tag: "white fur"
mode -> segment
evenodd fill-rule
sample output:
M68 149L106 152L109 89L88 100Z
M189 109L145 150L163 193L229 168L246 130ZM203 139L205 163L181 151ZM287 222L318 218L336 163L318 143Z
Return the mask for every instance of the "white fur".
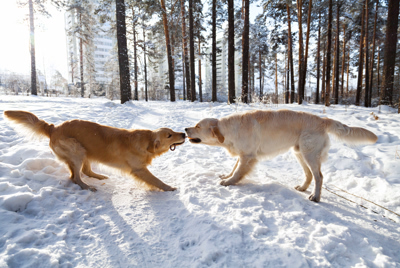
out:
M364 143L376 143L377 137L371 132L362 128L352 128L332 119L322 118L308 113L285 110L273 111L260 111L256 110L232 115L219 119L202 119L195 127L186 129L189 138L192 143L202 143L207 145L224 147L233 156L238 156L238 161L230 174L221 176L221 185L228 186L238 182L251 171L259 160L276 156L293 148L294 153L305 173L306 178L303 184L295 187L298 191L305 191L310 184L313 177L315 181L315 188L309 199L316 202L320 201L323 176L320 170L321 163L327 159L330 143L328 133L332 133L340 139L351 144Z

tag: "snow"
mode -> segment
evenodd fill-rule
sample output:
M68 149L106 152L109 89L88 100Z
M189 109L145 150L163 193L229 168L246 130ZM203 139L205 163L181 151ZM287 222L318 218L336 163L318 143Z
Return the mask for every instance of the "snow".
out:
M69 181L67 168L55 158L48 145L48 140L31 141L19 135L6 120L0 116L0 267L249 267L400 267L400 217L393 213L400 214L400 115L389 107L371 108L338 105L327 107L312 104L302 105L228 105L223 103L157 102L130 102L123 105L106 99L55 98L0 95L0 110L27 110L50 123L58 124L76 118L116 127L154 129L165 126L180 132L206 117L220 117L237 112L254 109L289 109L308 112L338 120L348 125L367 128L378 136L378 142L373 145L351 147L333 139L327 162L323 163L324 187L320 204L307 200L311 188L302 194L293 188L303 180L303 171L290 151L270 160L259 163L255 171L239 185L224 187L220 185L218 175L229 172L236 162L222 148L186 143L154 160L150 170L167 184L179 189L174 192L147 191L130 179L100 166L94 166L95 171L111 176L106 182L84 177L85 181L99 190L95 193L85 190Z

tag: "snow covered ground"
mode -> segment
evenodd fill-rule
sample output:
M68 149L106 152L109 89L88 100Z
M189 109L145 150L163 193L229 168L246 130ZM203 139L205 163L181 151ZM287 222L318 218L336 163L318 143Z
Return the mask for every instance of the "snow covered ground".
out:
M0 116L0 267L287 267L400 267L400 217L363 199L367 199L400 215L400 116L385 106L380 113L378 108L334 106L327 108L317 105L227 105L222 103L158 102L130 102L124 105L105 99L55 98L0 95L0 112L11 109L27 110L50 123L58 124L64 121L77 118L122 128L148 128L169 127L180 132L205 117L220 117L243 110L285 108L313 113L323 117L327 116L351 126L366 127L379 137L377 144L353 148L333 139L328 161L323 164L324 187L320 204L307 200L310 190L302 194L292 188L303 180L302 169L291 152L259 164L253 174L238 185L226 187L219 185L218 175L230 171L236 161L221 148L186 143L156 159L150 169L158 178L179 189L174 192L147 191L137 186L131 178L112 173L100 166L95 166L94 171L110 175L110 180L102 181L86 177L85 181L99 190L95 193L82 189L69 181L67 168L57 161L46 140L30 141L17 134L9 123ZM378 117L376 121L372 112Z

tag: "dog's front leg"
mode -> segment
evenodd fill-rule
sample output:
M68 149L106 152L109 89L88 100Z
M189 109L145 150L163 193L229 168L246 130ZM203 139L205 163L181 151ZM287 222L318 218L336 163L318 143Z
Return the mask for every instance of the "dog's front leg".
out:
M222 180L220 184L225 186L232 185L238 182L250 172L254 167L257 162L257 159L253 157L249 157L241 156L238 160L237 167L235 171L233 172L233 176L228 179L224 180Z
M132 169L131 173L132 175L148 184L156 187L162 190L167 191L173 191L177 189L164 183L156 177L145 167L142 168L138 169Z
M219 176L221 178L219 179L225 180L233 176L234 173L239 163L239 159L241 158L238 158L236 163L232 171L227 175L223 175L223 174Z

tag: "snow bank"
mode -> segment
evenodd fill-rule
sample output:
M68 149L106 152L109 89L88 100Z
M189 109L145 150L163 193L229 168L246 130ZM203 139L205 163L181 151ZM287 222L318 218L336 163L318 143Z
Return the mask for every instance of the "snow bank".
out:
M157 176L168 184L179 189L174 192L150 192L139 188L130 178L104 171L111 179L103 181L85 177L85 181L99 190L95 193L84 190L69 181L67 168L57 161L48 146L48 140L31 141L19 136L7 122L0 117L0 267L209 267L400 267L400 217L365 200L370 200L400 215L400 117L387 107L370 109L353 106L333 106L328 108L312 104L268 106L259 104L245 105L228 105L219 103L161 102L130 102L124 105L104 99L56 98L13 96L0 96L0 113L11 108L30 111L50 123L58 124L64 121L77 118L122 128L148 128L169 127L179 132L205 117L220 117L240 111L255 109L276 109L283 108L314 113L322 117L329 117L351 126L365 127L378 135L378 142L374 145L351 147L333 139L328 161L323 164L324 186L321 202L317 204L307 200L310 190L302 194L292 188L301 182L303 176L301 167L290 152L259 164L253 174L238 185L225 187L219 185L218 175L230 171L235 162L223 149L186 143L156 159L150 169ZM102 172L101 167L94 166L95 171ZM378 116L377 121L371 112Z

